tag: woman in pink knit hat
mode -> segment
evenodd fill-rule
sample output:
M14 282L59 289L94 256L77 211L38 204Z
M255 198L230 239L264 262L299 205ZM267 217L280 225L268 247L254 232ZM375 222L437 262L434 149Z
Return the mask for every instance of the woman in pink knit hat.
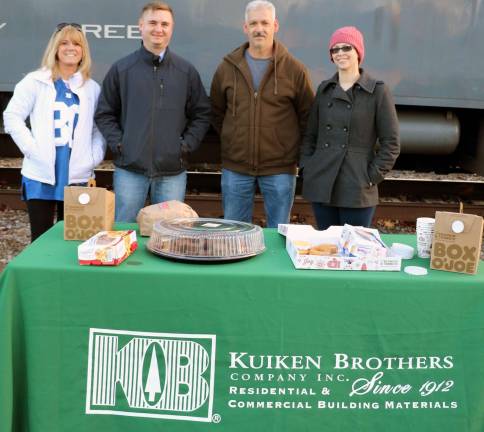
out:
M394 102L387 86L381 81L374 79L360 67L365 57L364 37L356 27L342 27L335 31L331 37L328 47L330 59L335 64L337 71L333 77L322 82L319 86L308 122L301 153L300 169L303 174L303 197L312 203L318 229L325 229L332 225L341 225L370 226L378 200L378 185L392 168L400 151L398 123Z

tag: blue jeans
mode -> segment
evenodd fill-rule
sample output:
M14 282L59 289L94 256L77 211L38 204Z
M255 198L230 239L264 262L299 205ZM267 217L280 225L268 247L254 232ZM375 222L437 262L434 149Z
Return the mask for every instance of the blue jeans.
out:
M261 176L254 176L241 174L227 169L222 169L222 197L224 213L224 218L227 219L248 222L252 222L252 217L254 198L257 183L264 198L264 206L267 219L267 227L275 228L280 223L288 223L293 203L296 183L296 179L294 175L284 174Z
M115 220L118 222L135 222L139 210L144 207L148 192L150 190L150 199L152 204L173 200L184 201L186 186L186 171L174 176L165 176L154 178L149 178L142 174L136 173L116 167L114 172L113 181L115 195Z
M371 223L376 207L357 208L335 207L330 206L320 203L313 202L312 205L318 229L319 230L324 230L333 225L341 226L345 224L349 224L355 226L360 226L369 227Z

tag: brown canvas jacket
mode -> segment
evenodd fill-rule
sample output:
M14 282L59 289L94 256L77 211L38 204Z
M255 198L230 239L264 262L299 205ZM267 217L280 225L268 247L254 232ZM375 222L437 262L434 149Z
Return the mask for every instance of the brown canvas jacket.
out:
M295 174L302 137L314 96L308 73L304 65L294 58L281 43L276 41L273 58L259 87L258 93L254 91L250 69L244 57L244 53L248 46L247 42L226 56L216 70L211 86L212 124L220 135L222 152L222 167L248 175L270 175L284 173Z

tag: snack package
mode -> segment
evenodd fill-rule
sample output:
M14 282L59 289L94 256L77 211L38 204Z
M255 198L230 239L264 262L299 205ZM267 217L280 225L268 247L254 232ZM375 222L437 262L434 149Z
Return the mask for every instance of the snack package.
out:
M161 220L166 221L177 218L194 218L198 217L197 213L189 206L181 201L171 200L145 207L140 210L137 216L136 220L139 226L140 234L142 236L150 236L152 232L154 223Z
M122 262L137 249L137 242L136 233L133 229L126 231L102 231L87 240L78 246L78 259L80 265L116 266Z
M378 230L359 226L353 226L346 224L343 227L340 240L340 244L343 256L356 257L363 257L380 258L387 257L388 253L388 249L381 239Z

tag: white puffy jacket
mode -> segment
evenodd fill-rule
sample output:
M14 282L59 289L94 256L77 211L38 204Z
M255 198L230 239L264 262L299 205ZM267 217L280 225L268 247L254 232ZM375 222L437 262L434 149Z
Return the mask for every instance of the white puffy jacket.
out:
M13 96L3 114L5 131L10 134L16 144L24 155L21 174L30 179L53 185L55 184L55 163L54 120L53 115L56 92L51 76L50 70L42 69L28 74L16 85ZM86 182L93 173L93 169L103 160L106 147L105 141L94 123L93 119L97 104L100 88L96 82L90 79L83 83L82 75L78 72L70 78L69 83L71 90L79 96L79 116L72 143L72 149L69 166L69 184ZM26 126L25 119L30 116L30 129Z

